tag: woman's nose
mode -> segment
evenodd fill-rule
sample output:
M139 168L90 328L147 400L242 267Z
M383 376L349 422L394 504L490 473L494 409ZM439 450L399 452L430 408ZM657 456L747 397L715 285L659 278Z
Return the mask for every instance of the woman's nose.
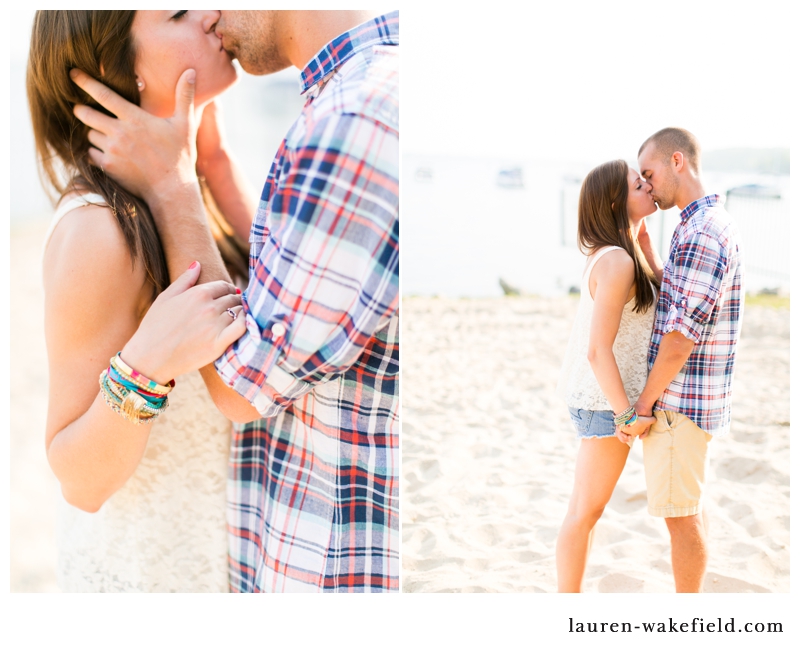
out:
M203 30L207 33L213 30L219 20L221 14L219 10L209 10L204 12L202 22Z

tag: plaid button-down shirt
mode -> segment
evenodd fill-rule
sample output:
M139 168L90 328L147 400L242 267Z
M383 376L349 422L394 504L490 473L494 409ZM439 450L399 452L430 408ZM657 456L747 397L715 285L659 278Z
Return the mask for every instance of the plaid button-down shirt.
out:
M723 199L717 195L709 195L690 203L680 214L680 221L672 237L669 255L664 265L663 276L648 359L649 367L653 366L661 340L669 332L678 331L696 344L685 364L653 407L682 413L710 435L723 435L729 432L731 417L731 391L736 347L741 329L744 296L739 234L723 206Z
M399 83L399 15L395 11L361 25L331 41L302 71L301 82L307 102L275 156L251 231L250 281L243 300L248 332L215 363L220 376L268 418L233 428L228 502L231 591L382 591L399 589L399 333L398 329Z

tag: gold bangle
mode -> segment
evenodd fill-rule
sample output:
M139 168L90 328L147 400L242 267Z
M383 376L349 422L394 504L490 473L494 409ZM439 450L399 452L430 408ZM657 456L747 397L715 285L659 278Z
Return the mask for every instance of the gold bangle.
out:
M169 393L175 386L175 382L172 378L166 385L162 385L137 372L125 363L121 357L121 353L117 353L110 361L117 371L145 390L155 393L165 395Z

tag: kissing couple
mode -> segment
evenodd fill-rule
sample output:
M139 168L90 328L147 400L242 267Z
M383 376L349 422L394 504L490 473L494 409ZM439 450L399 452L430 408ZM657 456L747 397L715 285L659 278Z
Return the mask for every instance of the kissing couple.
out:
M723 197L706 193L701 174L701 148L695 136L683 128L662 128L643 142L638 153L638 171L621 159L595 167L584 179L580 192L578 218L578 242L587 256L581 287L579 306L558 385L580 440L573 491L557 542L556 557L559 592L581 592L594 527L609 501L635 438L642 439L649 514L665 520L671 539L673 575L677 592L701 592L708 562L708 519L702 500L708 466L711 441L729 433L731 420L731 392L736 348L741 330L744 301L740 235L723 206ZM646 219L657 207L664 211L676 206L681 210L666 261L662 261L648 231Z
M36 147L44 178L59 197L42 258L50 387L45 444L49 463L60 484L58 581L64 591L396 591L399 585L399 460L398 215L399 13L376 16L364 11L157 11L38 11L33 25L27 83ZM296 66L306 104L276 153L264 152L266 183L257 202L229 151L216 98L236 81L235 58L247 73L261 75Z

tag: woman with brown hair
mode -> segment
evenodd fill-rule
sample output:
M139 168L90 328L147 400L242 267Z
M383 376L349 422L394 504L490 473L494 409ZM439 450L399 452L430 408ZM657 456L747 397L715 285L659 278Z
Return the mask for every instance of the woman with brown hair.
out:
M150 307L162 296L181 294L173 308L188 304L200 292L214 296L213 307L191 325L208 335L208 364L244 333L240 289L225 281L193 287L201 271L197 262L169 287L170 276L156 227L147 204L90 163L89 150L104 143L91 141L86 127L72 115L75 103L97 105L69 79L70 68L82 69L154 115L169 116L176 112L175 88L181 74L190 67L196 71L195 115L201 119L197 140L197 170L205 187L209 222L231 277L247 280L247 240L254 206L242 198L249 194L228 155L213 98L235 82L236 72L214 31L219 11L38 11L34 21L27 76L28 95L37 151L44 177L60 198L45 244L43 271L49 374L49 397L46 437L47 458L61 485L58 522L59 584L64 591L227 591L226 482L230 424L216 409L196 368L166 384L158 384L125 365L125 346L135 337L138 345L163 345L156 317L146 318Z
M633 407L647 379L647 353L654 317L658 285L638 242L646 237L645 217L657 210L648 184L621 159L598 166L588 173L581 188L578 215L578 242L587 259L581 287L580 301L559 382L559 391L566 401L580 442L573 491L557 544L558 589L562 592L580 592L594 528L609 500L624 466L633 439L647 430L655 418L636 415Z

